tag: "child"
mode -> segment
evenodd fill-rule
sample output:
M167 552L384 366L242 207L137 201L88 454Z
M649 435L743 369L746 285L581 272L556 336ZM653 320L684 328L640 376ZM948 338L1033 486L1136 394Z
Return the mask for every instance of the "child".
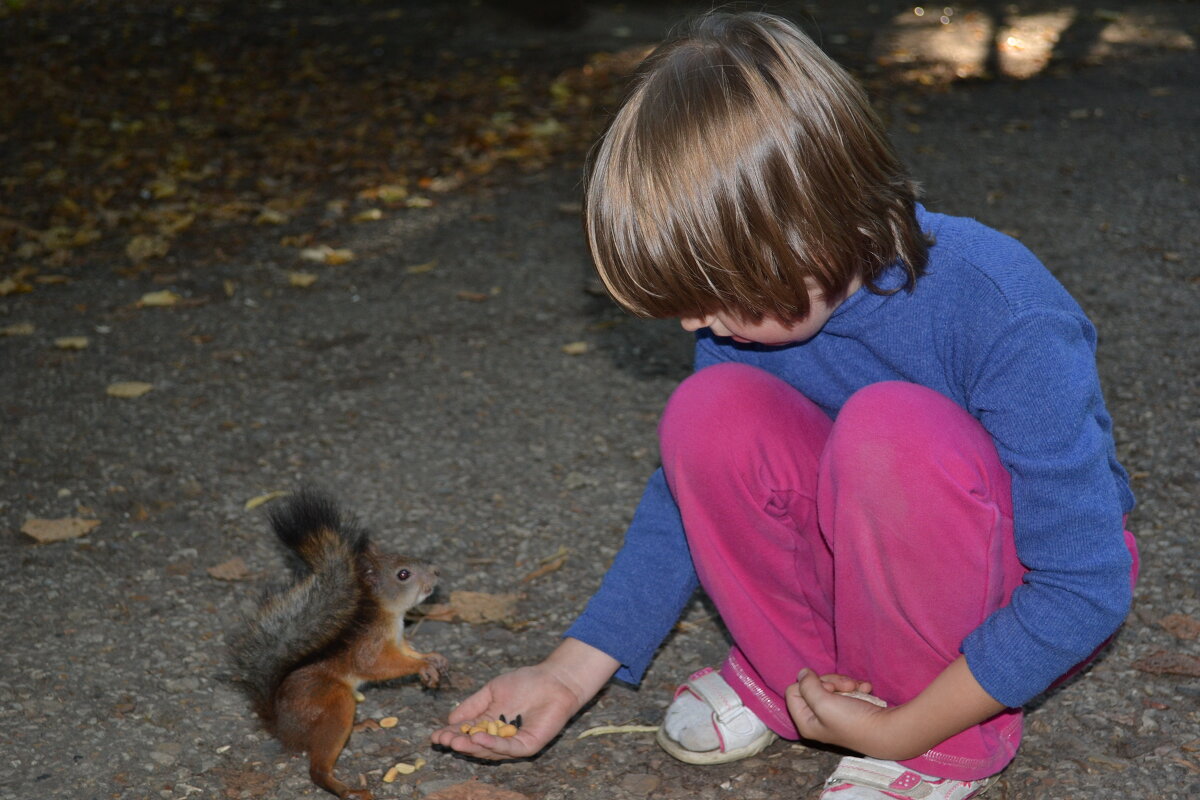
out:
M712 15L650 55L593 157L587 189L586 230L598 273L617 302L639 316L677 317L696 337L696 372L672 394L659 428L663 467L651 478L618 557L585 611L545 662L497 677L455 710L433 741L485 759L528 756L542 749L613 674L636 683L699 583L721 614L735 644L720 670L702 669L681 685L658 733L660 745L690 764L722 763L755 754L779 736L827 742L867 756L843 758L822 796L844 800L909 796L964 798L979 794L1014 756L1021 736L1022 706L1091 656L1117 629L1128 611L1137 553L1123 522L1134 501L1115 449L1095 367L1095 331L1075 302L1026 248L974 221L931 213L915 203L915 192L858 85L788 21L764 14ZM511 739L459 733L454 723L521 712L525 726Z

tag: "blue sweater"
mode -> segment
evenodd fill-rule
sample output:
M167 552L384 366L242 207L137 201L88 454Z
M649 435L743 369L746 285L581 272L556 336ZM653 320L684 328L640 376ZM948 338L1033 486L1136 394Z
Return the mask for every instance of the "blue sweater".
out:
M974 221L918 210L920 224L934 239L926 271L913 290L880 295L861 288L839 306L819 334L806 342L780 347L736 344L703 330L697 334L696 369L725 360L752 364L784 379L834 417L851 394L868 384L892 379L917 383L942 393L978 419L994 439L1001 460L1011 474L1017 553L1029 572L1007 606L992 614L960 645L974 676L992 697L1010 707L1022 706L1101 645L1119 626L1129 610L1131 558L1123 540L1123 517L1135 504L1125 471L1118 462L1095 364L1096 331L1080 308L1042 264L1021 244ZM698 585L677 508L659 468L651 478L614 563L581 616L566 633L615 657L622 665L617 677L636 684ZM902 286L904 272L896 265L877 282L884 289Z

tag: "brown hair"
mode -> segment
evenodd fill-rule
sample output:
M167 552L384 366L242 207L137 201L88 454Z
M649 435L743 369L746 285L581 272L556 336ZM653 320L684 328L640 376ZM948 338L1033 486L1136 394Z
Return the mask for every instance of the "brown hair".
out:
M624 103L592 153L586 182L584 223L592 256L602 281L616 301L637 315L655 317L698 316L724 310L754 321L769 316L787 322L808 314L810 287L830 299L842 298L856 277L876 292L875 279L897 258L907 267L909 289L924 268L928 245L915 219L915 190L859 85L792 23L769 14L713 14L700 18L688 32L659 46L639 67Z

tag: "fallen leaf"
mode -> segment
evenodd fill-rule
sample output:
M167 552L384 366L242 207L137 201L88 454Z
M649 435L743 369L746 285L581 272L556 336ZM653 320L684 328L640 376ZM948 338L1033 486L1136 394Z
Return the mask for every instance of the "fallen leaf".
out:
M660 726L636 725L626 725L624 726L599 726L588 729L580 733L576 739L581 739L593 736L608 735L630 733L639 733L656 732Z
M421 606L414 610L413 615L416 618L435 621L446 622L451 622L456 618L457 612L455 608L449 603L443 603L441 604L432 604Z
M254 222L259 225L279 225L284 224L289 221L289 217L281 211L269 207L261 210Z
M160 235L140 234L133 237L126 246L126 254L135 262L145 261L152 258L165 256L169 251L171 242L165 237Z
M531 800L528 796L520 793L481 782L477 778L473 778L468 781L443 788L426 795L424 800Z
M1171 614L1160 620L1159 624L1166 630L1178 638L1189 640L1194 640L1200 638L1200 620L1183 614Z
M523 595L517 594L494 594L459 590L452 592L448 604L431 606L425 618L436 619L451 619L457 618L469 624L501 623L512 619L515 615L516 605Z
M465 290L456 291L456 299L472 302L484 302L489 298L489 294L478 292Z
M332 265L340 265L353 260L355 256L352 250L346 249L335 249L327 245L317 245L319 246L302 249L300 253L301 259Z
M25 281L10 276L0 279L0 296L6 296L14 294L33 292L33 286Z
M353 222L358 223L372 221L377 221L383 219L383 213L381 209L375 208L371 208L362 211L356 214L351 218Z
M375 200L390 204L400 202L407 198L408 192L406 188L400 185L386 184L371 189L365 190L359 194L360 198Z
M128 381L126 382L116 382L109 385L106 389L106 394L112 397L124 399L132 399L140 397L153 389L153 384L144 382L134 381Z
M176 181L169 176L161 176L147 183L146 189L156 199L167 199L177 194L178 188Z
M430 272L436 267L438 262L436 258L432 260L421 264L410 266L405 268L405 272L408 274L421 274Z
M540 566L536 568L524 576L521 580L522 583L527 583L561 568L567 561L569 554L569 549L560 546L558 551L554 555L541 559Z
M86 349L89 345L89 338L85 336L68 336L66 337L59 337L54 340L54 344L56 348L66 350L79 350Z
M100 520L76 518L62 518L60 519L28 519L21 528L21 532L34 539L37 543L42 544L67 540L82 537L100 524Z
M1171 652L1160 650L1133 663L1132 667L1140 671L1155 674L1169 674L1193 677L1200 677L1200 657L1188 654Z
M290 492L284 491L273 491L252 498L246 501L244 505L244 510L253 510L273 500L287 495Z
M299 288L307 288L313 285L318 279L318 275L310 273L293 271L288 273L289 286Z
M137 303L137 307L141 308L152 307L168 307L176 305L182 300L182 296L170 290L161 290L144 294Z
M578 341L563 345L561 349L563 353L574 356L575 355L581 355L587 353L589 349L588 343L583 341Z
M226 581L238 581L245 580L250 574L247 566L244 560L240 557L235 557L223 563L209 567L206 572L215 579Z
M21 323L13 323L0 328L0 336L25 336L32 335L35 331L35 326L31 323L23 322Z

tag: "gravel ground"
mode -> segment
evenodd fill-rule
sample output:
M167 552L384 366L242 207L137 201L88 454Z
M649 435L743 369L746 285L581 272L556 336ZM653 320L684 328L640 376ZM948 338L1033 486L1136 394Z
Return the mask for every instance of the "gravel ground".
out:
M785 742L734 766L696 768L674 763L644 734L577 739L594 725L656 725L677 679L720 658L727 644L709 606L698 597L638 689L614 684L541 757L520 763L488 765L429 749L426 738L452 705L499 670L544 656L599 582L656 459L654 427L665 398L688 369L689 339L674 324L632 320L586 292L586 256L575 215L579 170L568 165L513 175L442 196L436 206L343 232L358 257L302 291L288 285L289 262L267 242L199 270L180 249L165 276L80 269L67 282L0 299L0 328L32 322L33 334L0 337L0 588L6 619L0 665L0 798L320 797L303 765L260 731L229 678L223 640L232 624L283 566L251 498L310 480L340 495L390 545L441 564L443 589L522 594L511 625L421 622L414 644L446 654L455 669L451 686L432 692L403 680L368 690L358 719L400 718L395 729L357 731L339 762L339 774L386 797L419 798L471 778L532 798L814 798L837 755ZM1034 704L1021 753L990 794L998 798L1178 798L1200 796L1200 691L1195 678L1163 671L1156 652L1200 656L1199 643L1163 627L1172 614L1200 620L1197 574L1200 333L1200 162L1195 131L1200 123L1200 4L1075 4L1084 19L1139 27L1147 36L1093 38L1106 45L1026 80L965 80L938 91L897 91L887 98L891 128L933 208L976 217L1025 240L1072 291L1100 328L1100 362L1121 453L1140 499L1129 527L1140 535L1144 566L1134 612L1116 642L1086 674ZM558 56L656 36L681 6L668 3L623 10L596 4L582 25L549 39ZM882 48L904 28L877 10L829 12L822 25L835 52L867 39ZM28 518L96 518L102 523L81 539L39 546L19 532ZM167 287L188 300L173 308L135 308L138 297ZM108 397L106 385L136 379L155 388L136 400ZM380 782L389 765L422 757L426 766L393 784ZM241 580L217 580L208 570L239 556L249 567ZM563 547L569 555L560 569L522 580ZM56 350L56 337L89 335L85 351ZM488 30L514 47L532 26ZM480 32L456 16L459 41Z

